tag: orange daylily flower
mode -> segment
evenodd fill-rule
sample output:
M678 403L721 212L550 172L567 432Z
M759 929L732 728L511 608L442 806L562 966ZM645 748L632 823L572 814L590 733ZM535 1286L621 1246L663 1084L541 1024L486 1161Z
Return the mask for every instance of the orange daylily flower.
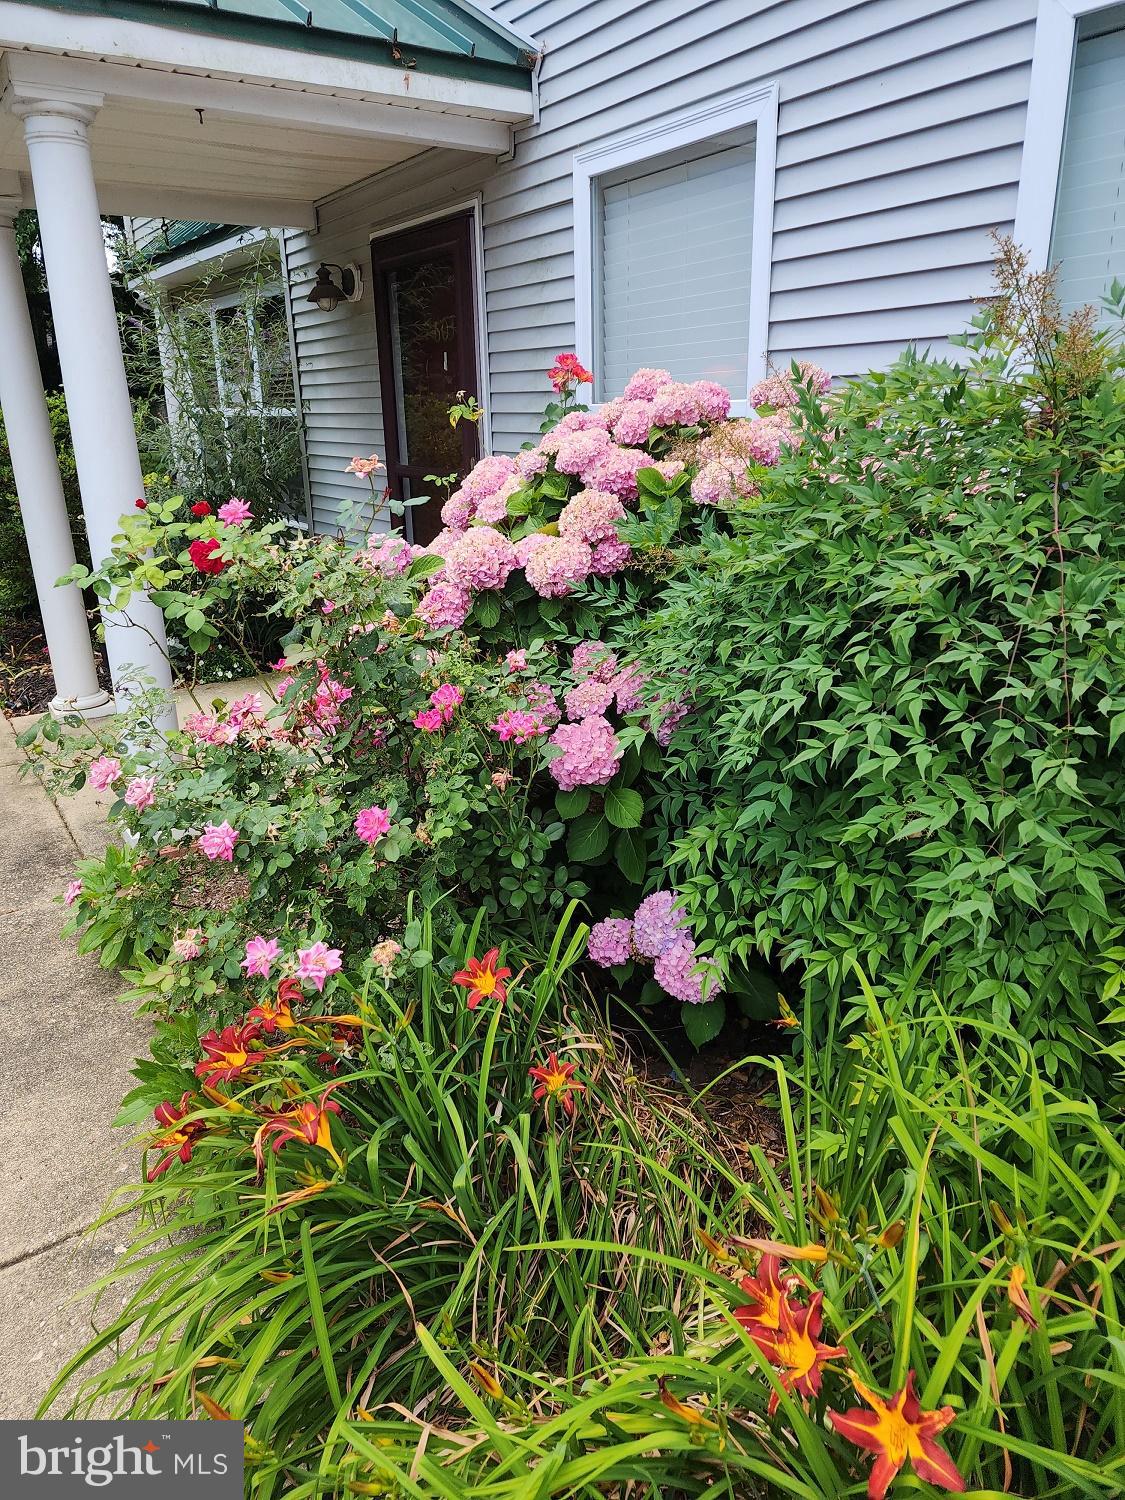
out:
M502 1004L506 998L507 992L503 981L511 977L511 970L506 967L496 968L500 950L493 946L479 962L474 956L469 958L467 968L454 974L453 983L469 990L467 1005L470 1010L477 1008L483 999L494 998Z
M314 1145L326 1151L339 1168L343 1169L344 1163L336 1150L331 1138L329 1115L340 1112L339 1104L328 1098L329 1093L341 1084L334 1084L325 1089L318 1100L307 1100L296 1106L288 1107L270 1116L259 1128L254 1137L253 1148L260 1178L263 1170L265 1142L269 1136L274 1135L273 1148L276 1155L287 1141L291 1140Z
M1030 1328L1038 1330L1041 1325L1032 1310L1025 1288L1027 1279L1025 1268L1015 1263L1012 1267L1007 1283L1007 1297L1016 1315Z
M297 1023L292 1014L291 1003L289 999L279 995L276 1000L263 1000L248 1012L247 1019L248 1023L256 1023L262 1032L271 1034L278 1030L293 1029Z
M813 1293L807 1306L795 1306L783 1297L779 1305L779 1326L775 1331L759 1325L752 1326L747 1330L760 1351L780 1372L779 1380L783 1390L805 1397L816 1396L823 1380L821 1366L829 1360L847 1357L847 1350L841 1346L830 1346L820 1341L823 1293ZM772 1417L779 1404L778 1393L773 1391L766 1412Z
M304 995L300 981L293 977L287 977L280 980L277 991L277 1000L287 1002L290 1006L302 1003Z
M206 1131L207 1125L201 1120L184 1122L184 1117L191 1112L191 1093L184 1091L178 1106L174 1106L168 1101L164 1101L155 1109L154 1114L157 1123L164 1127L164 1131L154 1141L152 1145L167 1152L157 1164L146 1172L146 1180L150 1183L167 1170L177 1157L183 1164L191 1160L195 1138Z
M843 1414L828 1410L827 1416L839 1434L860 1448L878 1455L869 1477L867 1500L883 1500L892 1482L908 1459L920 1479L951 1492L964 1493L966 1486L950 1455L936 1441L937 1436L955 1420L955 1411L949 1406L923 1413L914 1390L915 1373L911 1370L902 1389L890 1398L883 1398L852 1376L856 1391L872 1410L855 1408Z
M750 1302L732 1309L734 1318L750 1333L755 1329L780 1330L782 1304L786 1302L788 1294L798 1286L798 1277L792 1276L780 1277L780 1260L775 1255L762 1255L755 1276L745 1276L740 1283L741 1290L751 1298Z
M251 1049L259 1034L258 1027L249 1023L241 1026L227 1025L220 1034L213 1029L200 1039L200 1045L208 1056L195 1066L196 1075L211 1082L231 1081L264 1059L265 1054Z
M755 1250L764 1255L774 1256L781 1260L805 1261L821 1265L829 1259L829 1250L823 1245L812 1243L799 1246L767 1239L734 1237L733 1242L739 1246Z
M680 1400L668 1389L666 1377L658 1377L659 1398L665 1407L690 1425L714 1431L719 1431L719 1425L705 1416L698 1408Z
M569 1118L573 1118L576 1111L574 1093L585 1091L585 1084L573 1080L577 1065L572 1063L560 1063L555 1052L550 1052L545 1065L529 1068L529 1076L539 1081L533 1092L533 1097L536 1102L543 1100L546 1109L551 1099L557 1099Z

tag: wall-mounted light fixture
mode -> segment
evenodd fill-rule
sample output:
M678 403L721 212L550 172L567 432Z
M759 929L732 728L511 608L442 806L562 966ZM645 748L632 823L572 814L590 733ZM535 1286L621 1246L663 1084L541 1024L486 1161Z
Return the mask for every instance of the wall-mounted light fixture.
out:
M362 276L358 264L352 263L343 266L322 262L318 267L316 281L304 300L317 306L321 311L328 312L334 311L341 301L358 302L362 295ZM339 272L339 284L333 278L332 271Z

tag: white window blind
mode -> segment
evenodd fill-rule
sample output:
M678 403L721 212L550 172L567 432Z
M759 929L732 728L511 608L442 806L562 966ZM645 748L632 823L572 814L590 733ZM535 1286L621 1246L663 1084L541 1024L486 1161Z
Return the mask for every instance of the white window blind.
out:
M666 367L678 380L713 379L728 387L739 400L747 388L755 157L753 128L700 143L671 155L646 161L599 179L596 187L599 231L596 237L598 357L596 370L598 399L617 397L634 370L642 366Z
M1125 28L1078 41L1052 245L1052 260L1060 265L1059 294L1065 313L1088 303L1102 311L1101 300L1114 276L1125 282Z

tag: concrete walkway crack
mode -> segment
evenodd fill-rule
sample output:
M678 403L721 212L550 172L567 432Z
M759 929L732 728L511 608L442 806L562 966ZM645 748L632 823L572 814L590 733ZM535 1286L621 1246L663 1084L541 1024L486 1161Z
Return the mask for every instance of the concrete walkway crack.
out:
M37 1245L18 1255L5 1260L0 1260L0 1273L25 1263L44 1253L54 1250L67 1243L88 1233L91 1225L83 1225L44 1243Z

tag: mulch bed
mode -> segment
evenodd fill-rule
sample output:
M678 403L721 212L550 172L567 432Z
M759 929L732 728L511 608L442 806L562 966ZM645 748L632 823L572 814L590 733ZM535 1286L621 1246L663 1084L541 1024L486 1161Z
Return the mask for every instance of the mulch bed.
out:
M23 619L8 617L0 622L0 702L7 717L46 712L55 693L55 687L41 622L36 615ZM103 652L95 642L95 657L100 685L108 691L110 687L109 671Z

